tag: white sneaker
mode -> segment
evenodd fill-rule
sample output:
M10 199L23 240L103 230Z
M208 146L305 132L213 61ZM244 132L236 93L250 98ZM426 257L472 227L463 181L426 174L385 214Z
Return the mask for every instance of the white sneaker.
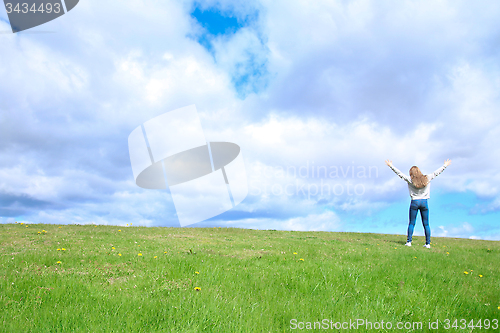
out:
M430 244L425 244L424 247L430 249Z
M408 242L404 245L410 247L412 246L411 243L411 242Z

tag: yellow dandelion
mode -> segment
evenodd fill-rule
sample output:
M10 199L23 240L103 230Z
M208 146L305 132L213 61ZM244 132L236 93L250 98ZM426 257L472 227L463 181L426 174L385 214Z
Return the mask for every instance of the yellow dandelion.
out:
M195 274L201 274L197 271L195 271Z
M155 260L157 257L158 256L154 256Z
M305 260L302 258L298 260L303 261Z
M98 226L93 226L96 228Z
M57 261L57 264L61 264L62 262L61 261Z
M58 227L61 228L63 227Z
M112 250L115 250L115 247L112 247Z
M468 271L464 271L464 275L465 273L466 275L470 273L466 272Z
M498 306L498 310L500 310L500 306Z
M60 249L63 251L66 251L66 249L64 248Z
M484 276L480 274L479 273L479 277L482 278Z
M118 230L118 232L121 232L121 230Z
M57 251L61 251L60 247L59 249L58 247Z
M38 230L38 234L41 234L40 230L39 232Z
M413 257L416 259L418 257Z
M397 249L397 247L393 248L396 249Z
M449 252L446 252L446 254L449 254Z
M138 256L142 256L142 253L138 253Z
M122 256L121 252L120 254L119 252L118 256Z
M132 225L132 223L129 224Z
M21 225L25 224L21 222Z
M199 287L195 287L194 290L199 291L202 289ZM500 307L499 306L499 308L500 308Z
M28 225L26 225L26 228L28 228Z
M168 253L166 252L168 251L164 251L164 254Z
M298 254L296 253L298 252L293 252L294 255Z

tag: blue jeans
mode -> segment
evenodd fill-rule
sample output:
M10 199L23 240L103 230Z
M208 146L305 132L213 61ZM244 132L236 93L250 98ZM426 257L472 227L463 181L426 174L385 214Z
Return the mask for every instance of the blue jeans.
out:
M424 228L426 240L426 244L430 244L431 233L429 225L429 218L428 220L429 211L427 201L427 199L416 199L411 201L409 212L409 221L407 242L411 242L416 220L417 214L420 209L422 223Z

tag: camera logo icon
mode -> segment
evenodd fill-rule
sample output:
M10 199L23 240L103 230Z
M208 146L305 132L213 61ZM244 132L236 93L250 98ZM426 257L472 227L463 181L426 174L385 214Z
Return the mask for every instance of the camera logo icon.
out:
M207 142L194 104L158 116L135 128L128 137L128 144L131 164L135 182L139 187L147 189L170 189L173 201L181 227L200 222L228 211L243 201L248 193L248 186L246 172L240 148L237 144L226 142Z
M4 0L4 3L13 33L15 33L32 28L39 25L46 23L59 17L70 11L78 4L79 0Z

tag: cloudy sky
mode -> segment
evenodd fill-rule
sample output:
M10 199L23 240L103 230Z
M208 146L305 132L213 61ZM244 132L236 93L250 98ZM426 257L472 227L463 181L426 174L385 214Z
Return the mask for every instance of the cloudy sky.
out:
M247 174L249 193L244 202L227 212L192 227L220 226L262 229L348 231L406 234L409 200L407 185L383 163L386 158L406 174L412 165L418 165L424 173L432 173L449 157L453 164L433 181L429 203L432 235L500 240L500 22L500 1L440 1L296 1L292 0L228 1L82 0L71 12L43 25L13 35L5 9L0 7L0 223L23 221L28 223L180 226L169 190L144 190L135 184L128 149L128 135L139 125L166 112L195 103L207 141L232 141L240 146ZM418 217L416 235L424 234Z

